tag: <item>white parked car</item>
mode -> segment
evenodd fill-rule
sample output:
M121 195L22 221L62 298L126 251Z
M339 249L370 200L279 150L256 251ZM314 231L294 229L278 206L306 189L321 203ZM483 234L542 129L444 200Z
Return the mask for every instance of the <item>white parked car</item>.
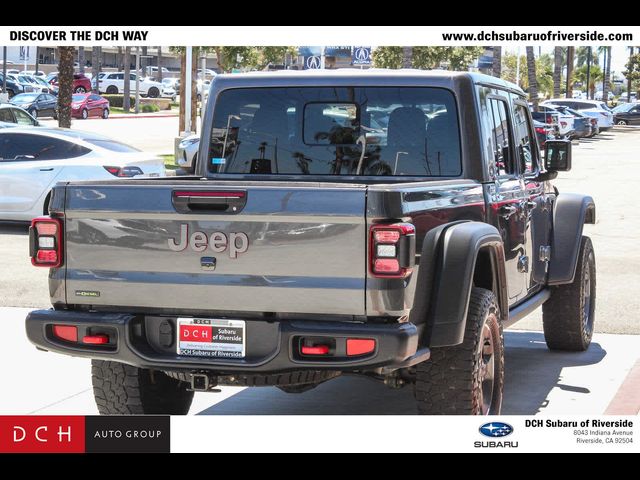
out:
M198 135L192 135L184 138L178 145L178 149L176 158L177 164L181 169L190 174L194 172L198 153L200 136Z
M156 77L158 76L158 67L156 66L149 66L144 69L144 72L142 68L140 71L143 76L147 76ZM161 70L163 74L163 76L167 74L171 74L171 73L166 67L162 67Z
M603 92L604 91L600 90L595 92L594 98L595 100L602 101L603 99ZM609 101L613 101L614 99L614 95L610 90L607 95L608 102Z
M597 119L599 130L604 131L611 129L614 124L613 114L609 108L604 102L595 100L573 99L560 98L558 99L553 99L543 102L542 105L556 105L565 106L578 111L588 116Z
M99 92L109 94L118 94L124 92L124 72L112 72L114 73L103 72L98 75L99 81ZM140 95L155 98L161 97L163 88L161 83L153 81L140 77L139 87L140 91ZM135 95L136 81L136 73L130 73L130 85L131 93ZM92 79L92 87L96 89L96 78Z
M162 159L106 137L91 133L59 129L31 128L14 127L0 130L0 220L29 221L46 213L51 190L56 183L62 181L111 179L143 176L165 176L164 164Z
M20 75L34 76L38 77L42 77L42 78L46 77L46 75L43 71L29 70L24 70L20 72Z

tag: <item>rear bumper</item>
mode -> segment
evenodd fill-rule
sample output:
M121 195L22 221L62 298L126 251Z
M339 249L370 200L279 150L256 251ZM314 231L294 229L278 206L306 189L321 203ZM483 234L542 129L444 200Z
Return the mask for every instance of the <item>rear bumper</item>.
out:
M246 320L246 357L242 359L218 359L178 356L176 352L175 318L126 314L94 313L67 311L43 310L30 312L26 320L27 336L32 343L42 349L72 356L114 361L145 368L169 371L207 371L220 374L228 372L249 373L273 373L304 369L344 371L370 371L382 368L386 371L413 365L428 358L429 352L427 348L418 349L419 329L411 323L397 324L372 324L340 322L323 322L299 320L283 322L270 322L258 320ZM326 337L336 339L336 352L343 351L346 338L363 338L376 340L376 348L373 353L357 357L336 356L316 358L302 358L298 353L300 337ZM53 325L77 326L80 339L85 335L109 335L109 345L84 345L60 340L53 335Z

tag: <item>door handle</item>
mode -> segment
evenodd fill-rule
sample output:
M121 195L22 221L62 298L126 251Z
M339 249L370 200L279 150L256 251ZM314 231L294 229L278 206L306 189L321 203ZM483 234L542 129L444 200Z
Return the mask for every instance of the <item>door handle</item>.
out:
M52 167L48 168L40 168L39 170L43 172L49 172L54 171L54 168Z
M206 212L215 213L213 212L236 214L243 210L247 201L247 191L232 190L216 191L194 190L192 191L174 191L172 197L174 208L181 213Z
M517 209L515 206L511 205L504 205L500 207L498 211L500 216L501 216L506 219L508 219L512 216L517 213Z

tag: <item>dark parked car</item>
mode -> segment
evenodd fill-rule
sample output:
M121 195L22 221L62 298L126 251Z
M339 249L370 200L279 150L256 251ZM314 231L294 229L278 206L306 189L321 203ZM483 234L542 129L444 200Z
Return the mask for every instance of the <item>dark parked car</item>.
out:
M615 125L640 125L640 103L627 103L619 106L614 109L614 121Z
M109 118L110 108L109 101L98 95L94 94L74 94L72 97L72 117L76 118L87 119L91 117L101 117L105 119Z
M91 80L82 74L74 74L73 87L73 93L86 93L92 91L91 84ZM53 86L57 90L59 86L58 74L52 74L47 77L47 82Z
M47 116L57 118L57 98L51 94L43 93L27 93L23 94L17 95L11 99L10 103L19 106L31 114L35 118Z
M10 99L14 96L25 92L24 86L17 82L11 79L9 75L7 77L6 88ZM0 90L4 82L4 78L1 72L0 75Z
M21 108L10 104L0 104L0 123L3 123L3 127L14 126L39 126L39 122L28 113L28 112Z

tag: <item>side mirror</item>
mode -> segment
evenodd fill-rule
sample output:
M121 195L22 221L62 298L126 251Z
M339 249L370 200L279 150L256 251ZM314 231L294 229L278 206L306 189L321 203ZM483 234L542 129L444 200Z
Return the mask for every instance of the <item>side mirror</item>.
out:
M545 144L545 169L550 172L570 171L572 166L571 149L572 148L571 141L567 140L547 140Z

